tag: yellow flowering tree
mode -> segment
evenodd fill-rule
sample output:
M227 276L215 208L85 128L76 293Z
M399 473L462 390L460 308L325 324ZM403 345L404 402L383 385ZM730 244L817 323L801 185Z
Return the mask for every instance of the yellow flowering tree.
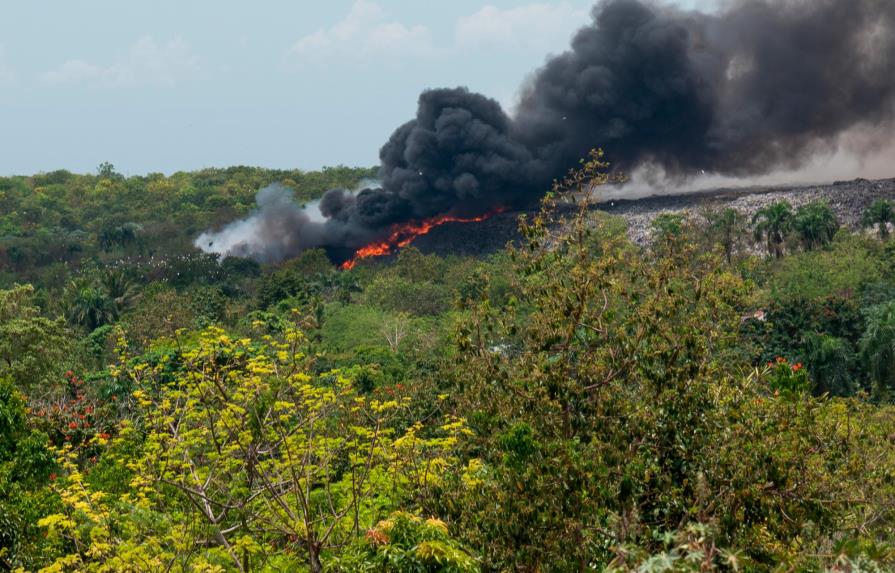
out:
M112 561L122 571L119 547L127 538L153 547L149 554L161 564L158 570L221 570L296 569L302 561L312 572L321 572L327 553L353 542L396 507L397 501L413 499L413 488L424 487L457 461L452 453L466 425L454 418L427 428L419 424L398 435L395 422L406 407L406 399L380 401L359 395L348 378L338 371L314 374L303 332L289 328L281 338L238 339L217 328L209 328L181 350L175 362L125 367L116 374L133 377L139 414L132 423L142 431L141 455L124 462L133 478L125 501L131 515L149 514L159 517L154 523L111 527L106 522L122 519L112 511L103 515L104 495L85 488L75 465L69 464L61 495L68 512L46 518L43 525L67 538L70 551L57 562L58 570L107 570ZM89 540L77 537L84 523L92 524ZM108 537L105 532L125 531L119 538Z

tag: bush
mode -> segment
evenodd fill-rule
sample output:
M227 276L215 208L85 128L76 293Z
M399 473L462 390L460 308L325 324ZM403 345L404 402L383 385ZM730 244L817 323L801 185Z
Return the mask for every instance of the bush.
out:
M392 312L402 312L419 316L441 314L451 307L451 292L444 286L430 282L419 282L399 276L392 276L385 274L375 278L365 291L365 299L368 304Z
M354 544L335 564L334 570L346 573L416 573L420 572L435 573L474 573L480 571L477 562L462 545L450 537L447 525L436 518L425 519L406 513L394 513L367 532L363 540Z

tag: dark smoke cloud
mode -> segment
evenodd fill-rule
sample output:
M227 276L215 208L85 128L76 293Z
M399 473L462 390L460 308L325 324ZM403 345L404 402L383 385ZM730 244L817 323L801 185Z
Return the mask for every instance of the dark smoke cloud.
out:
M743 0L717 15L675 11L634 0L616 0L598 5L594 11L595 25L581 30L573 40L572 50L547 63L523 95L517 120L519 137L551 164L567 166L593 145L605 148L613 164L627 171L645 162L655 163L671 175L690 175L702 172L735 175L760 174L781 166L795 167L819 149L835 145L837 135L858 124L891 123L895 109L895 3L890 0Z
M834 150L842 133L862 126L891 129L895 112L895 0L738 0L714 15L685 11L640 0L604 0L593 9L593 23L575 34L570 51L548 61L524 88L515 118L510 118L495 101L462 88L427 91L421 95L416 118L397 129L381 150L380 187L354 192L330 190L317 205L318 218L294 206L283 190L259 192L259 212L219 233L203 236L206 250L253 257L267 261L288 258L307 248L353 249L386 234L393 224L445 214L467 215L530 204L592 148L602 147L615 167L626 172L648 164L677 179L703 173L743 176L761 174L782 167L797 167L820 151Z

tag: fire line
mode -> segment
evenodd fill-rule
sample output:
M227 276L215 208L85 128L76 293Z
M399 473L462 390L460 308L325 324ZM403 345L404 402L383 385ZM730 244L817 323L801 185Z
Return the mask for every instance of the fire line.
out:
M393 226L390 234L385 240L373 242L357 250L352 257L343 263L340 268L344 270L350 270L362 259L387 255L410 244L419 237L428 234L432 229L448 223L471 223L482 222L505 210L501 208L479 216L471 217L461 217L445 215L435 217L418 222L411 222Z

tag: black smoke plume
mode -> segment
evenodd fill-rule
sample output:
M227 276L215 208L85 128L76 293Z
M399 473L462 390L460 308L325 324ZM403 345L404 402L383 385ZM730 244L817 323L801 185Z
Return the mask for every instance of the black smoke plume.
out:
M548 61L524 87L515 117L508 116L496 101L462 88L430 90L420 96L416 118L398 128L381 150L380 186L355 192L330 190L310 212L295 206L287 192L270 188L258 192L259 211L247 219L196 241L205 250L275 262L316 246L346 253L386 235L393 225L440 215L478 215L494 209L528 206L591 149L601 147L614 167L625 172L643 165L656 166L672 177L684 178L701 173L741 176L762 174L782 167L795 168L819 152L834 150L842 133L857 128L891 129L895 115L895 0L735 0L718 13L704 14L639 0L603 0L593 10L593 22L575 35L570 50Z

